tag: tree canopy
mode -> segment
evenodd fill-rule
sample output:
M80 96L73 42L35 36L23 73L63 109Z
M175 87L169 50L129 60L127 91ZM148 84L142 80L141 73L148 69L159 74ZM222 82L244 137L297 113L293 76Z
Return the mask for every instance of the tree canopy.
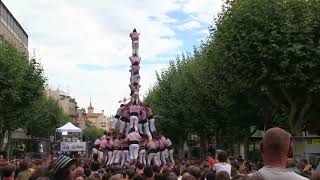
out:
M149 92L145 99L146 103L151 105L160 118L159 122L161 130L177 139L185 137L187 132L194 132L199 135L212 133L217 137L217 141L228 138L245 140L254 132L249 128L253 126L259 129L270 126L281 126L295 135L299 135L309 122L315 119L319 107L316 103L319 98L320 79L320 45L319 41L320 35L320 2L315 0L308 1L292 0L231 0L224 3L222 11L216 19L214 24L210 29L210 35L199 47L195 48L193 54L179 56L176 60L171 62L168 68L162 72L157 74L157 83Z
M27 131L31 135L37 137L48 137L54 133L53 129L57 127L67 120L58 104L44 95L44 87L46 80L42 66L37 61L34 55L30 59L22 53L18 52L16 48L6 43L2 43L0 46L0 140L2 145L3 139L16 129L21 128Z

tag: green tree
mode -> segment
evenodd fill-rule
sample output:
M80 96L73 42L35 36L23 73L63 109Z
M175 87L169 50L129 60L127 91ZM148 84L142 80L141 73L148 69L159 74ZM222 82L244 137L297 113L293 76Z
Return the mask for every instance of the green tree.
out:
M69 117L63 113L62 109L61 108L58 104L57 102L50 98L43 96L33 103L27 110L25 114L24 115L24 119L26 119L25 123L24 128L27 132L29 134L34 137L38 137L47 138L54 134L56 128L57 128L63 125L69 121Z
M24 125L25 119L22 118L26 108L27 109L30 106L38 99L43 95L44 88L43 87L45 80L42 67L36 62L35 58L28 59L25 55L20 53L12 46L8 44L4 43L0 45L0 140L2 145L4 137L9 134L14 130Z
M104 130L97 128L93 127L90 127L86 128L83 132L84 139L85 141L89 141L93 142L96 138L97 137L103 135L104 131Z
M262 98L262 101L266 102L276 110L278 114L284 114L287 118L287 123L291 132L296 135L300 134L303 127L312 111L315 100L319 98L320 79L319 73L320 61L319 30L320 1L282 0L263 0L259 1L251 0L243 0L241 1L229 1L226 9L218 20L217 29L212 32L211 57L214 57L211 67L214 66L218 69L222 69L224 71L216 71L216 76L228 82L223 84L234 89L238 89L242 92L249 92L252 100Z

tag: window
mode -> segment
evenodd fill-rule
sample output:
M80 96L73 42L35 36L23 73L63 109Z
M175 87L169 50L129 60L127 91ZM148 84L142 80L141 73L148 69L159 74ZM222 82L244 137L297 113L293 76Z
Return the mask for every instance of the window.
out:
M106 127L106 122L101 122L101 127Z

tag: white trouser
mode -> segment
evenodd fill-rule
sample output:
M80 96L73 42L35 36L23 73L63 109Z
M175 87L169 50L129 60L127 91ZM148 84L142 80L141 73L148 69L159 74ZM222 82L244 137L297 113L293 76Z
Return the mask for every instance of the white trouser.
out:
M139 47L139 41L132 41L132 53L133 55L138 56L139 54L138 55Z
M164 152L165 154L165 158L168 159L169 157L169 153L167 147Z
M134 92L132 96L131 97L131 102L134 103L134 102L138 104L139 102L139 92Z
M111 166L113 164L116 158L116 156L118 152L118 150L114 150L113 153L112 158L110 164Z
M140 135L141 134L143 134L143 127L142 129L143 125L140 123L138 123L138 127Z
M139 118L136 116L130 116L130 130L133 126L136 132L138 131L138 124Z
M129 132L130 130L130 123L124 123L126 124L125 131L126 136Z
M159 165L161 165L161 157L160 159L161 154L162 153L158 152L156 154L157 161L159 162Z
M145 164L146 164L146 153L145 149L143 149L139 151L139 162Z
M103 151L98 151L98 157L99 161L103 160Z
M122 156L122 150L118 150L114 161L113 163L119 164L117 163L119 163Z
M148 153L148 157L147 164L150 165L151 165L151 161L153 161L153 165L159 166L160 165L158 161L156 155L157 157L156 153Z
M112 161L113 151L108 151L108 160L107 165L111 165L112 164L111 159Z
M132 84L136 83L139 84L140 82L140 75L138 74L134 75L133 74L130 78L130 83Z
M113 130L115 130L119 121L119 119L115 118L113 118L112 127Z
M162 165L166 165L165 151L161 151L161 159Z
M132 160L136 160L138 158L139 148L139 144L131 144L130 146L129 144L129 148L130 158Z
M123 164L126 163L130 163L129 151L127 150L123 150L122 153L122 157L121 166L125 165Z
M153 118L149 120L150 130L151 132L155 132L156 131L155 122L154 118Z
M152 136L149 129L149 123L148 122L144 124L143 125L145 134L148 136L149 140L153 139L152 138Z
M170 149L172 150L168 150L170 159L170 161L174 167L175 163L173 156L174 152L174 149Z
M129 131L129 123L124 121L120 120L120 126L119 130L120 128L119 132L121 133L125 133L127 135Z
M94 154L98 154L98 149L94 148L92 150L92 157Z
M121 120L119 122L120 125L119 130L120 133L123 133L125 126L125 122Z

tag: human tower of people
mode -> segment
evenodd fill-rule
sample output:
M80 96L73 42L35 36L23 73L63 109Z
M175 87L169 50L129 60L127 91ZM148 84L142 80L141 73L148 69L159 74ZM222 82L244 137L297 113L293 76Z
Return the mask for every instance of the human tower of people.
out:
M97 138L94 144L93 150L93 154L99 154L99 159L103 159L108 158L107 165L118 165L133 164L137 162L150 165L165 165L168 163L175 164L173 156L174 151L172 143L170 139L158 133L155 126L155 120L151 108L141 102L139 98L140 82L140 73L139 75L141 57L139 57L139 38L140 34L134 28L130 35L132 42L132 54L129 58L131 65L130 73L131 73L129 86L131 91L130 95L131 99L129 103L120 105L113 120L111 132Z

